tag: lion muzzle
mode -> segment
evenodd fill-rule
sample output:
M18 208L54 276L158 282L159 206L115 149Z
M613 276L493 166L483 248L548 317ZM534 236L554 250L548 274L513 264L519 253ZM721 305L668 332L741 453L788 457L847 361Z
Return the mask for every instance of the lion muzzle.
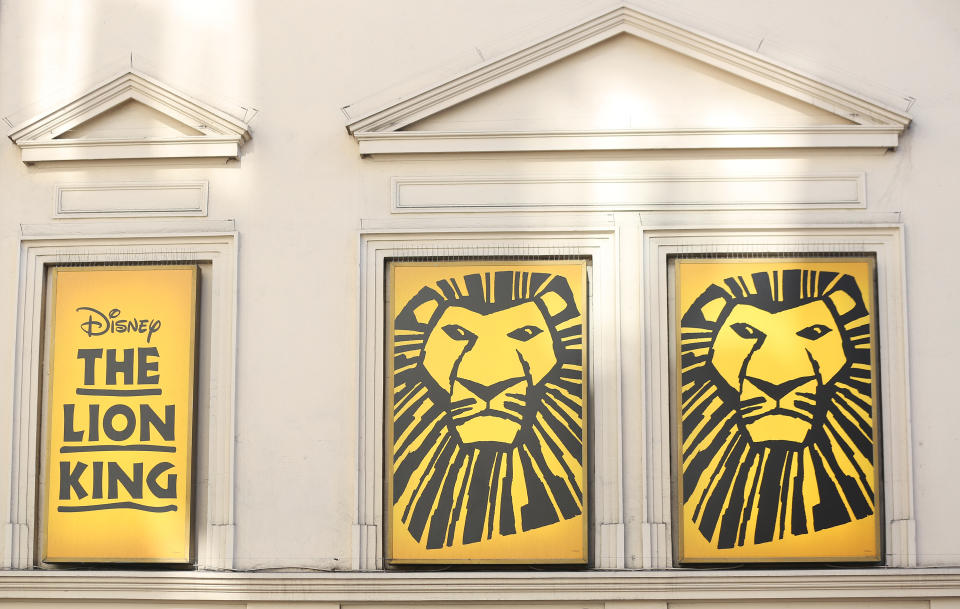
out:
M759 378L747 376L743 382L738 409L745 431L754 443L783 442L800 444L806 440L807 435L813 426L816 403L817 380L815 376L801 377L775 384Z
M480 442L491 442L501 444L513 444L522 426L524 405L526 401L526 392L529 384L524 377L515 377L486 385L464 378L457 378L452 387L450 410L453 425L464 444L474 444Z

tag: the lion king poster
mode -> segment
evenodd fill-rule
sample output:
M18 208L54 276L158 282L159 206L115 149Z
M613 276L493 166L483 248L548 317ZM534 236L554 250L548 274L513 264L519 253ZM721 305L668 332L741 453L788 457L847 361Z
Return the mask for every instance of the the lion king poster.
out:
M882 554L880 527L882 507L878 458L877 341L875 329L874 261L865 257L679 259L675 262L677 385L675 396L678 561L689 562L880 561Z
M388 275L387 428L387 559L392 563L586 563L587 488L586 483L586 262L582 260L532 261L471 260L454 262L391 262Z

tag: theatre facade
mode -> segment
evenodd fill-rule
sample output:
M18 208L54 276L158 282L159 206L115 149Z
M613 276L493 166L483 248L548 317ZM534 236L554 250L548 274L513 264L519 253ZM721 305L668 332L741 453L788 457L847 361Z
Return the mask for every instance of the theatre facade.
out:
M11 606L431 608L700 609L735 607L960 609L960 532L954 512L960 419L952 390L956 264L950 263L960 179L955 163L959 12L949 0L830 3L597 1L304 3L2 0L0 4L0 111L8 137L0 151L0 350L0 599Z

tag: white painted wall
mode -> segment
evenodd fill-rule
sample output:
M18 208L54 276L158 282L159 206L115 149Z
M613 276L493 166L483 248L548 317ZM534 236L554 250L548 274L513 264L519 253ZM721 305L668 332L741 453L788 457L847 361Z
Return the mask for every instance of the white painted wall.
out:
M955 482L960 426L954 382L960 327L955 320L958 273L950 258L956 238L960 184L955 148L960 132L960 5L952 0L805 0L801 2L686 0L636 2L636 6L751 49L909 113L915 118L897 151L883 154L836 151L665 153L530 154L504 158L474 155L465 158L361 159L340 107L350 104L385 102L569 25L608 4L575 0L288 1L176 0L3 0L0 4L0 113L15 126L130 65L221 109L249 118L252 137L238 160L84 162L23 165L15 144L0 141L0 346L0 396L12 396L20 224L83 222L54 218L56 186L89 182L209 181L209 219L234 219L240 235L236 455L236 569L346 569L352 558L357 444L359 231L361 220L390 217L392 176L580 173L610 175L853 173L865 172L868 211L900 212L905 229L918 564L922 566L960 566L960 534L955 507L960 498ZM8 519L10 451L0 448L0 522ZM13 418L9 399L0 399L0 422ZM9 446L10 429L0 423L0 447ZM535 216L518 221L538 225Z

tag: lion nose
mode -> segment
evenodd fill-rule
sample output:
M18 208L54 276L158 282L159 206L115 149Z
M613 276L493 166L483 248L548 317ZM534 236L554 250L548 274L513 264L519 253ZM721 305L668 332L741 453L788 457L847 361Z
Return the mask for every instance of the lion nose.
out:
M458 378L457 381L479 398L484 401L489 403L495 397L522 380L522 378L518 377L500 381L490 385L486 385L463 378Z
M800 377L777 384L766 381L758 378L748 376L744 378L748 380L765 394L769 396L776 401L779 401L793 390L814 379L814 377Z

